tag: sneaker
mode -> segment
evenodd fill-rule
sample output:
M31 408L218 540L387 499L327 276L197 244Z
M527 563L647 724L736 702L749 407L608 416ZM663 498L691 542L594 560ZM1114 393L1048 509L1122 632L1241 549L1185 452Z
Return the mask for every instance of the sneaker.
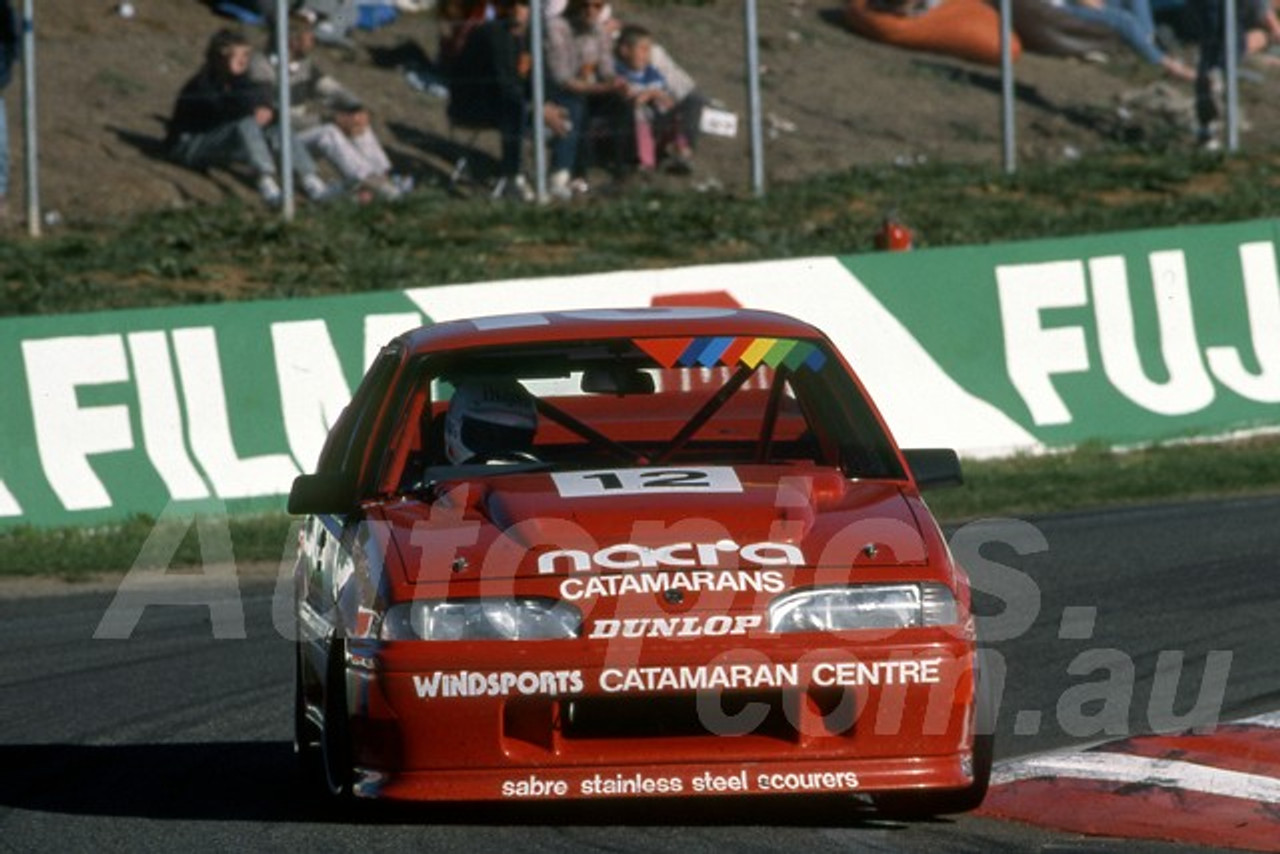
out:
M552 199L564 201L572 199L574 193L573 184L569 170L564 169L553 172L549 177L548 188L549 195Z
M371 201L375 198L384 201L394 201L401 197L402 191L399 185L394 182L390 176L378 175L366 179L358 184L357 195L362 201Z
M415 178L411 175L404 175L392 173L389 177L390 182L394 185L402 196L413 191L416 185Z
M313 173L303 177L301 182L302 190L310 201L318 203L326 202L334 197L339 188L330 187L326 182L317 175Z
M1211 153L1219 152L1222 148L1221 131L1220 122L1213 121L1199 126L1196 136L1197 145L1203 151Z
M533 202L536 196L524 175L517 175L513 177L502 177L495 186L491 198L498 199L508 199L526 203Z
M268 174L264 174L259 177L257 184L258 193L266 204L271 207L278 207L282 202L282 191L276 178L272 175Z
M673 175L690 175L693 170L693 158L691 150L683 146L674 146L668 152L663 164L666 171Z

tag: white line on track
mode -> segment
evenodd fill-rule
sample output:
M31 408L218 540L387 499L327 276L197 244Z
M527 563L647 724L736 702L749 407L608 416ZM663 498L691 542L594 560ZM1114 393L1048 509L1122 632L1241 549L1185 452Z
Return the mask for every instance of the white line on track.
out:
M1270 777L1220 769L1183 761L1134 756L1101 752L1051 755L1014 761L997 767L992 777L992 783L996 785L1037 778L1070 778L1122 783L1146 784L1276 804L1280 804L1280 779Z
M1275 711L1236 721L1230 722L1234 724L1261 726L1267 728L1280 729L1280 711Z

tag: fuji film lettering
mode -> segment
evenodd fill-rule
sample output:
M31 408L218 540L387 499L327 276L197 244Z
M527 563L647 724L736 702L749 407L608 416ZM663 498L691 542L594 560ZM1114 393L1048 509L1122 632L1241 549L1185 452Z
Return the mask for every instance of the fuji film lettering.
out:
M627 543L610 546L592 553L575 549L564 549L546 552L538 557L538 574L555 574L566 571L583 572L599 569L618 571L667 567L702 568L732 567L742 562L759 566L804 566L804 554L795 545L766 542L740 545L732 540L725 539L714 543L699 543L685 542L653 547Z
M731 616L717 615L706 617L693 616L628 618L622 619L603 618L595 620L588 638L593 639L634 638L677 638L738 636L747 635L751 629L759 628L763 623L763 614Z

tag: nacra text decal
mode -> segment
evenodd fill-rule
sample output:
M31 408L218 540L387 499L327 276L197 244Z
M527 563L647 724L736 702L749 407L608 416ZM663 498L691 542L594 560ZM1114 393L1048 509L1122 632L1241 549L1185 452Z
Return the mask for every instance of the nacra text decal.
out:
M765 542L742 545L727 539L712 544L685 542L653 547L627 543L610 546L592 553L575 549L564 549L546 552L538 557L538 574L555 574L567 571L588 572L594 569L617 570L654 569L666 567L681 568L705 568L733 567L742 562L759 566L803 566L804 554L795 545Z

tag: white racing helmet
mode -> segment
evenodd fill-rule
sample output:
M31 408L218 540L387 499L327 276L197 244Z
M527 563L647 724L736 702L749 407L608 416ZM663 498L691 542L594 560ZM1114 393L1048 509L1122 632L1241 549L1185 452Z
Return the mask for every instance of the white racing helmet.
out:
M445 452L451 464L460 465L479 457L530 451L537 428L537 414L533 397L518 381L507 377L477 377L460 381L456 386L445 419Z

